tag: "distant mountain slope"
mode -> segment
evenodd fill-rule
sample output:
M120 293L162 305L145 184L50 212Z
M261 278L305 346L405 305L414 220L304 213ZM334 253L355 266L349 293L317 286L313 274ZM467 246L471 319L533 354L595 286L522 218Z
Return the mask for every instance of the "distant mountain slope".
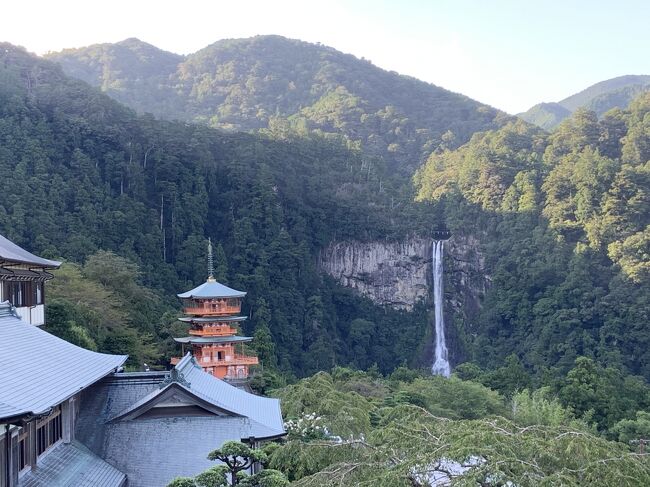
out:
M641 86L650 84L650 75L626 75L599 82L593 85L580 92L570 96L558 103L572 112L581 107L584 107L589 104L595 99L613 92L618 92L623 89L633 86ZM627 100L625 106L630 102L633 97Z
M168 118L174 115L182 105L176 93L169 83L170 76L185 57L162 50L134 38L130 38L114 44L97 44L81 49L67 49L55 54L45 56L61 64L66 74L100 88L115 99L142 113L152 111L150 107L155 105L157 114ZM166 108L169 104L174 108Z
M230 130L252 130L283 126L301 131L312 130L344 135L352 142L360 143L367 154L381 156L407 170L413 169L441 144L455 147L468 140L473 133L498 126L504 114L469 98L412 78L383 70L366 61L325 46L274 36L259 36L251 38L219 41L185 58L162 51L134 39L121 42L62 51L48 56L51 60L59 62L67 73L102 88L107 94L141 112L150 112L160 117L202 122L214 127ZM442 135L451 130L442 142Z
M544 103L537 104L525 112L518 114L520 118L548 130L553 129L579 108L584 108L594 111L599 116L614 108L626 108L632 100L642 92L650 90L650 75L626 75L599 82L558 102Z
M551 102L553 103L541 103L533 107L526 112L519 114L519 117L528 122L536 125L542 128L549 130L556 126L564 119L571 115L571 111L570 111L558 103Z

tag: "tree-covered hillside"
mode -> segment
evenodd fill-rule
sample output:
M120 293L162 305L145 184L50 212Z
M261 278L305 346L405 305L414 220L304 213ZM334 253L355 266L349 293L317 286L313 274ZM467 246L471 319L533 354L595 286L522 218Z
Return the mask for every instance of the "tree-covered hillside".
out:
M406 181L389 173L380 161L346 145L345 140L315 136L301 137L280 129L260 135L224 134L200 125L156 121L147 116L140 117L84 83L66 77L56 64L33 57L6 43L0 51L0 177L4 185L0 197L0 232L19 244L45 256L59 256L82 265L63 268L61 282L85 293L66 291L65 286L54 285L52 296L57 298L58 333L99 350L129 352L133 363L163 361L172 351L169 334L183 332L173 326L174 315L160 316L180 307L173 295L205 281L207 237L217 244L218 278L229 285L248 291L244 310L250 317L241 331L257 336L256 343L266 365L277 366L288 373L305 374L343 362L365 368L376 362L386 372L406 360L417 360L417 354L404 355L400 350L417 350L428 324L424 308L413 314L383 310L322 278L316 267L316 252L330 240L398 237L415 229L426 215L407 203L414 197ZM373 345L362 353L354 351L369 339ZM160 297L150 297L142 286L153 289ZM88 328L85 336L78 326Z
M579 92L564 99L559 102L564 107L573 112L580 108L589 108L588 105L595 99L604 95L633 86L641 86L650 84L650 75L625 75L599 82ZM628 101L619 108L624 108L632 100L628 98Z
M248 39L222 40L182 59L134 39L115 44L104 44L50 54L48 58L60 63L67 73L100 88L109 95L141 112L149 112L164 118L198 122L228 130L252 130L277 127L287 124L304 133L315 130L328 134L341 134L361 147L365 154L384 157L387 161L409 172L417 168L430 152L441 146L455 147L468 140L474 132L496 127L504 116L496 110L465 97L421 81L377 68L368 61L344 54L328 47L275 36L258 36Z
M626 111L613 110L599 120L594 112L579 111L563 123L551 136L520 121L494 131L475 135L469 143L458 150L433 155L416 176L420 200L435 200L446 207L446 222L451 230L477 234L491 284L478 317L472 323L457 319L458 335L464 337L468 358L490 369L514 352L522 363L539 377L565 374L578 356L587 356L609 366L650 379L650 329L648 325L650 306L650 93L635 100Z
M532 107L527 111L518 115L523 120L547 130L551 130L565 119L571 115L571 111L559 104L554 102L550 103L541 103Z
M135 362L163 362L173 351L170 337L183 331L174 326L175 294L203 281L207 236L217 244L219 280L248 292L243 333L256 335L255 345L265 365L301 376L340 364L389 372L402 363L419 367L432 326L424 302L411 313L380 308L320 275L316 265L318 251L333 240L380 240L427 233L440 226L476 239L488 287L475 316L453 315L447 324L466 377L486 376L485 383L503 392L504 377L519 377L523 385L549 384L566 376L581 355L590 358L603 374L635 387L639 380L628 374L650 377L648 317L650 313L648 229L650 136L648 95L638 98L626 111L615 110L599 120L593 112L579 111L551 135L518 120L495 131L479 133L457 150L438 148L416 176L419 204L410 181L344 138L297 131L280 122L256 134L225 134L201 125L157 121L149 116L139 116L85 84L66 77L58 67L6 44L0 53L0 173L5 184L0 197L0 233L44 256L61 256L78 264L64 268L62 277L74 289L84 289L83 299L54 286L60 334L105 351L129 351ZM600 425L608 422L610 405L591 406ZM588 398L575 408L593 405Z

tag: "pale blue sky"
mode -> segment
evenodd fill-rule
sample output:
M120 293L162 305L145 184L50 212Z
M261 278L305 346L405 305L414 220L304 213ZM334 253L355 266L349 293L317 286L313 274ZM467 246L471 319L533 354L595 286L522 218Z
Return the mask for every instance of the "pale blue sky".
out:
M0 40L25 46L28 50L39 53L102 42L115 42L128 37L137 37L169 51L188 54L222 38L246 37L258 34L277 34L325 44L366 59L383 68L410 75L471 97L512 113L525 110L539 101L557 101L598 81L625 74L650 74L650 1L632 0L607 1L601 0L530 1L522 0L405 0L399 1L377 0L156 0L31 0L4 0L2 8L3 25Z

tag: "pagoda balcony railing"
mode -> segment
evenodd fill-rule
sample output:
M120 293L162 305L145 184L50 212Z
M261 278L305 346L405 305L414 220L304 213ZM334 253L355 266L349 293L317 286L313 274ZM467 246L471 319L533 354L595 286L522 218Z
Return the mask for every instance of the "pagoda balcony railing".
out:
M194 336L231 336L237 333L236 329L229 327L205 327L202 329L190 329L188 333Z
M220 360L206 356L196 356L197 363L203 367L219 366L252 365L257 365L259 361L258 357L242 355L237 354ZM209 360L204 360L207 358Z
M256 365L260 362L259 361L258 357L242 355L238 355L236 354L234 358L234 360L235 364L240 365Z
M184 307L184 314L195 315L202 315L211 316L228 315L237 314L241 312L241 306L224 306L210 305L212 306L192 307Z

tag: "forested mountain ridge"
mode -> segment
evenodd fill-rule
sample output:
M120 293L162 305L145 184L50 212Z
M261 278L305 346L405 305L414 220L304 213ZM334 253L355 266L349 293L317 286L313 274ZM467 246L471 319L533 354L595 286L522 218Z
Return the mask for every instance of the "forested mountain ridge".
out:
M114 44L106 44L48 54L49 59L59 62L67 73L100 88L109 95L141 112L150 112L159 117L204 123L210 126L228 130L256 130L284 124L300 132L316 130L329 134L342 134L349 140L360 145L365 154L383 157L390 164L412 172L433 151L440 147L456 147L469 139L474 132L496 127L503 122L504 114L483 104L433 85L375 67L369 61L339 52L332 48L276 36L258 36L247 39L222 40L181 59L133 39Z
M66 77L58 66L5 43L0 50L0 178L4 183L0 198L0 233L41 255L60 256L78 265L65 268L51 296L60 300L49 308L58 314L59 334L107 352L130 353L132 364L164 362L174 350L169 335L186 333L176 327L174 313L162 318L162 312L179 310L173 295L201 283L206 277L205 255L208 235L217 245L218 277L222 282L247 291L245 333L254 334L263 362L288 373L305 374L343 362L365 367L375 362L386 371L405 360L399 349L417 350L428 323L424 309L412 314L383 310L324 279L316 268L316 251L331 240L397 237L411 232L430 216L408 204L414 195L403 178L394 176L377 161L347 147L345 140L267 131L266 135L226 134L200 125L157 121L149 116L141 117L83 82ZM374 333L374 348L364 357L352 352L362 338L359 329ZM88 336L81 336L77 325L87 328Z
M623 109L639 94L650 90L650 75L626 75L599 82L585 89L558 102L541 103L518 115L522 119L548 130L553 129L572 113L581 108L593 111L599 116L611 109L618 108Z

